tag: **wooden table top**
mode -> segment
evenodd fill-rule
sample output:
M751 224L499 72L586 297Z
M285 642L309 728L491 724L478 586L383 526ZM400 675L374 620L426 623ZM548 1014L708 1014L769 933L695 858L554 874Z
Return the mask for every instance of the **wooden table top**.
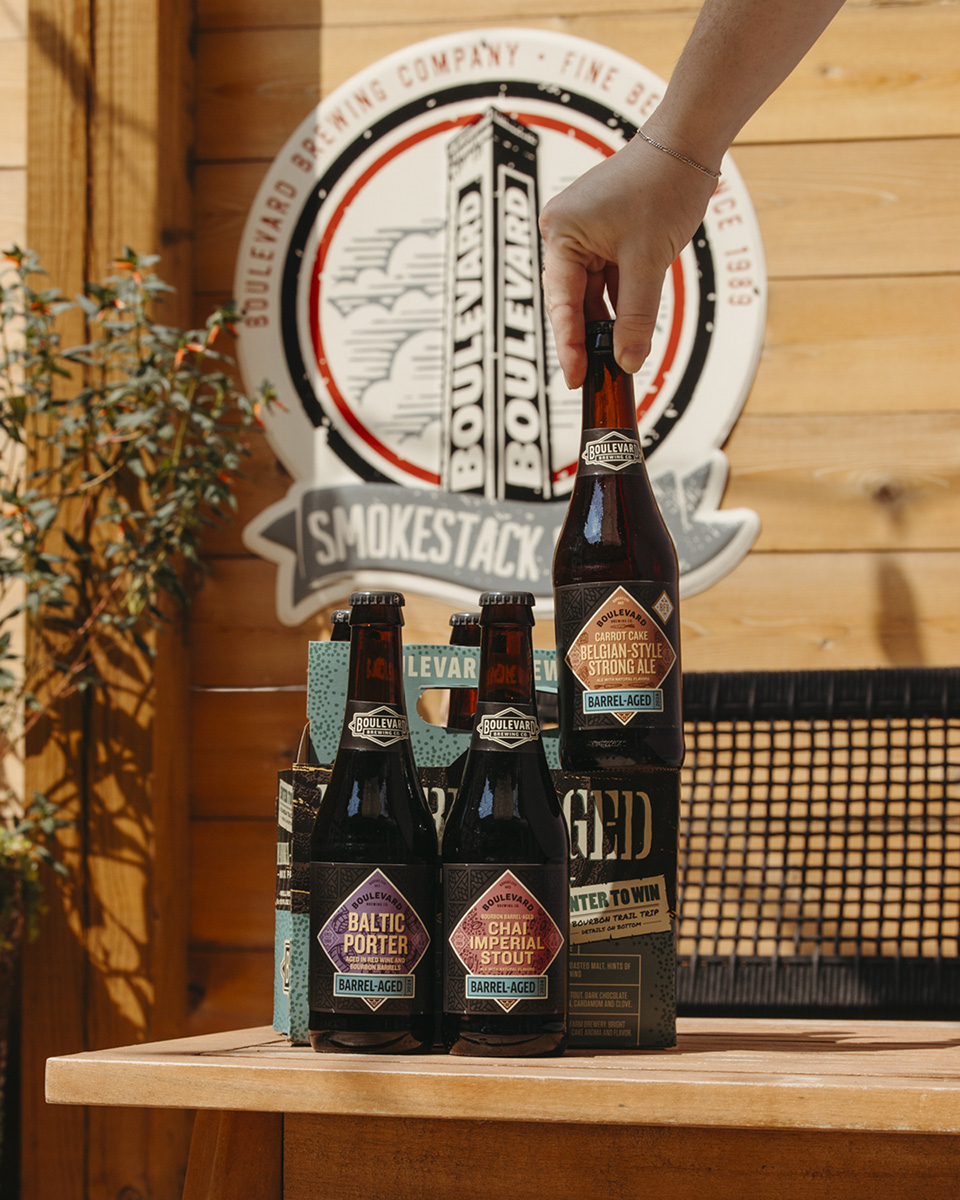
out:
M574 1051L557 1060L459 1059L440 1054L418 1057L315 1054L309 1047L296 1047L266 1027L52 1058L47 1063L47 1100L54 1103L374 1116L600 1124L960 1133L960 1022L820 1021L690 1018L678 1022L677 1049L627 1052Z

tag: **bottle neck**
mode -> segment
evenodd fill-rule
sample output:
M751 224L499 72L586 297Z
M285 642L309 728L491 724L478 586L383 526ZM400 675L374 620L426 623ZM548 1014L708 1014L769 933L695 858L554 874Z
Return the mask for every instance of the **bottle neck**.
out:
M480 661L480 677L478 683L478 702L508 703L534 703L534 683L532 637L530 626L503 623L485 625L482 631Z
M612 355L591 355L583 388L582 431L605 428L627 430L637 433L637 415L632 376L622 371Z
M402 646L400 626L355 625L352 630L348 685L348 700L386 704L405 711L402 669Z

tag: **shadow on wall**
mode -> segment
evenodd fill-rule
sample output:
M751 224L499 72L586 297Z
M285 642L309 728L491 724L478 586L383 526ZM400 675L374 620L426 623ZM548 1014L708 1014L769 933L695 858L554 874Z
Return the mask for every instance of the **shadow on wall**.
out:
M182 1033L185 1016L186 946L176 933L186 922L187 894L165 895L169 874L155 864L173 849L165 843L171 820L154 803L155 757L151 716L153 659L129 652L119 638L95 660L96 675L110 682L108 688L86 690L43 718L32 730L27 744L50 799L73 824L62 832L59 856L67 872L64 878L47 877L38 938L23 949L20 1063L20 1193L38 1198L62 1194L66 1179L86 1170L91 1181L102 1180L103 1195L175 1196L181 1191L192 1115L110 1107L92 1109L43 1105L43 1077L47 1056L165 1038Z
M890 665L894 667L914 667L926 665L921 623L911 583L898 564L887 556L879 556L876 566L877 602L875 613L875 630L877 641Z

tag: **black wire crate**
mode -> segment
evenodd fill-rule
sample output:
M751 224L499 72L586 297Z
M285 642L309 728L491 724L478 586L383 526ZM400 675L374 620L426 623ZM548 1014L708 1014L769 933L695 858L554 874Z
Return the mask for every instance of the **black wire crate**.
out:
M687 674L683 683L687 747L681 798L678 947L678 1012L689 1015L960 1017L960 670L952 668L866 671Z

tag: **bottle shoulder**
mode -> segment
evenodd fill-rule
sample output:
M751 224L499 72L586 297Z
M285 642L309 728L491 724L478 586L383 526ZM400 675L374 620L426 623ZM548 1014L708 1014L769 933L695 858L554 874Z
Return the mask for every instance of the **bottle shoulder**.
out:
M311 856L331 861L376 861L379 855L385 861L402 861L406 859L436 862L438 853L435 824L427 804L410 754L340 751L316 817L311 839Z
M445 823L441 846L441 856L444 861L539 862L566 861L569 851L566 827L555 788L545 762L538 762L538 755L512 755L481 751L465 764L462 783Z
M580 474L576 478L558 538L553 567L563 575L598 562L618 559L634 563L637 569L661 563L661 571L676 570L676 549L646 473L642 471L633 473Z

